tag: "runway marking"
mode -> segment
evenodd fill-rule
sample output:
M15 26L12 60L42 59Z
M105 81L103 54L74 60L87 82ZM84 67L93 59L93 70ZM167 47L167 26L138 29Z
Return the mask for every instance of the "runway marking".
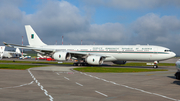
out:
M39 81L38 83L38 81L31 72L29 68L28 71L29 72L31 76L37 84L39 87L40 85L41 90L45 92L43 93L50 98L48 99L51 101L53 101L53 97L50 95L49 95L47 90L45 89L44 88L40 83Z
M106 82L110 82L108 80L102 79L100 79Z
M99 79L101 78L95 77L93 78Z
M92 77L94 76L90 75L88 76Z
M180 100L169 97L159 94L150 92L140 89L131 87L126 85L115 83L116 82L106 80L95 76L89 75L85 73L80 73L90 77L92 77L96 79L100 80L111 83L115 85L121 86L126 88L138 91L149 94L161 97L171 100L176 101L180 101ZM97 91L96 91L97 93L99 92ZM102 94L103 94L103 93L102 92Z
M7 89L12 88L16 88L28 85L30 85L35 81L30 81L32 82L28 83L16 86L9 87L5 87L1 88L0 89Z
M65 77L64 78L68 80L70 79L66 77Z
M75 83L78 85L83 86L83 85L77 82Z
M109 96L98 91L95 91L95 92L107 97Z
M175 99L165 96L155 93L152 94L165 98L176 101L180 101L180 100Z
M55 73L58 75L59 75L59 73Z

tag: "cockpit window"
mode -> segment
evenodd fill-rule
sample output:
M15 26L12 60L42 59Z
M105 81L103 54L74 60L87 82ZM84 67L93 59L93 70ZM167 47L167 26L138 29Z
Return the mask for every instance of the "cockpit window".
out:
M163 50L166 52L171 52L171 50Z

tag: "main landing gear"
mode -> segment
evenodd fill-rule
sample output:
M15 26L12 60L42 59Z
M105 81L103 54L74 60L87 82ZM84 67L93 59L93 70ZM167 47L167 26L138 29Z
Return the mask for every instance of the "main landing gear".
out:
M73 66L88 66L89 64L84 62L80 63L82 62L80 62L73 63Z

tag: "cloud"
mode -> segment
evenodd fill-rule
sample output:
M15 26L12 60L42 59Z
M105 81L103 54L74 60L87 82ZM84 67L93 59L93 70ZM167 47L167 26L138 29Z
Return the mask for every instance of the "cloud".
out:
M80 44L80 40L84 40L83 43L86 44L93 44L91 43L95 42L98 44L112 44L116 42L118 42L125 39L125 34L123 35L124 30L123 25L122 25L118 23L108 23L100 25L95 24L91 25L89 20L87 16L83 16L79 13L82 12L75 6L65 1L50 1L46 3L34 14L25 15L23 18L23 23L28 24L30 24L42 39L43 40L48 44L54 44L56 39L59 42L61 42L61 37L63 34L64 38L65 44L70 44L68 43L75 44ZM48 42L45 41L48 40ZM110 38L111 40L108 39Z
M76 33L72 32L74 33L68 33L67 36L72 40L78 41L78 39L80 43L81 38L85 44L93 44L95 42L97 44L115 44L117 43L126 41L126 39L128 39L127 35L123 32L125 32L125 29L123 25L118 23L107 23L105 24L100 25L94 24L90 25L88 29L83 31L80 31Z
M180 1L178 0L162 0L164 1L160 0L80 0L83 2L87 5L96 6L103 6L112 8L123 9L143 9L141 8L145 9L150 8L150 9L162 7L173 6L180 7Z
M172 16L164 16L160 17L159 15L152 13L150 13L146 15L139 18L134 22L132 23L131 28L130 28L132 32L131 32L132 34L130 39L133 39L132 43L148 44L159 45L165 46L170 48L174 50L178 53L180 53L178 49L177 51L177 47L176 45L180 44L180 39L179 41L180 35L180 20L176 18L178 17Z
M19 9L19 6L22 2L15 4L6 2L6 0L4 4L0 4L0 27L0 38L1 42L4 41L11 43L21 44L21 37L24 36L24 44L28 45L25 32L24 25L28 24L31 25L36 32L45 43L50 44L55 44L56 40L58 41L58 44L61 44L61 36L64 35L64 44L80 44L81 40L83 40L83 44L93 44L94 42L97 44L127 44L125 45L132 44L149 44L160 45L168 47L177 53L180 54L178 46L180 42L179 37L180 39L180 20L175 16L162 16L152 13L150 13L138 18L137 20L126 26L120 23L105 23L100 25L96 24L91 24L91 15L82 15L81 10L75 6L66 1L48 1L44 2L38 7L36 12L32 14L27 14ZM95 0L97 1L92 0L91 3L95 3L99 5L104 1L102 0ZM120 2L115 0L109 1L108 0L105 2L113 2L118 4ZM124 5L129 1L125 1L120 5ZM110 4L106 6L109 6L114 3L110 3ZM138 4L133 3L137 6ZM154 1L156 5L156 2ZM151 1L146 1L149 2ZM176 1L171 1L174 2Z
M111 44L118 43L127 38L125 34L124 35L124 30L125 30L122 24L118 23L107 23L100 25L94 24L90 24L90 21L87 16L83 16L81 15L81 11L75 6L65 1L50 1L43 3L36 12L37 13L31 14L27 14L19 9L17 5L8 5L10 6L5 5L1 7L1 8L5 9L0 13L0 19L4 22L0 24L3 26L1 32L1 39L5 40L7 42L19 44L21 44L21 36L24 36L24 44L28 44L27 39L25 34L24 25L28 24L32 26L35 31L45 43L50 44L55 44L55 41L61 42L61 37L63 34L64 38L65 44L80 44L80 40L83 40L84 45L85 44L93 44L94 42L97 44ZM6 36L13 36L13 38L9 37Z
M0 5L0 23L1 21L0 26L1 26L0 29L0 38L1 42L3 41L12 40L16 40L16 42L18 38L21 39L22 31L20 28L23 26L21 26L22 24L21 20L22 18L23 12L22 12L18 9L18 5L22 4L21 3L21 1L15 0L13 4L13 2L10 2L6 0L2 0L1 4ZM20 36L19 38L16 34L19 34ZM1 44L2 46L2 43Z
M140 42L145 42L149 41L150 42L158 43L162 42L165 43L170 40L169 39L167 36L170 35L175 35L179 33L176 33L180 31L180 20L179 20L174 16L166 16L160 17L159 15L152 13L150 13L146 15L137 19L136 21L132 23L132 29L135 37L141 38Z
M77 31L86 29L89 25L89 20L84 17L80 15L80 13L79 9L75 6L65 1L49 1L43 5L35 14L25 15L23 21L25 24L29 24L33 27L37 29L36 30L39 34L43 34L45 36L57 37L57 36L61 37L62 34L73 32L77 32Z

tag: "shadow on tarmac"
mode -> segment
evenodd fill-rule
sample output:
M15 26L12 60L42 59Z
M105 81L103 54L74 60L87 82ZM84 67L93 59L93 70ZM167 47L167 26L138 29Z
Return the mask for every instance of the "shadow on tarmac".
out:
M175 76L166 76L175 80L173 83L173 84L180 85L180 80L177 80Z
M180 85L180 81L174 81L173 84L175 84Z
M176 80L175 76L166 76L168 77Z

